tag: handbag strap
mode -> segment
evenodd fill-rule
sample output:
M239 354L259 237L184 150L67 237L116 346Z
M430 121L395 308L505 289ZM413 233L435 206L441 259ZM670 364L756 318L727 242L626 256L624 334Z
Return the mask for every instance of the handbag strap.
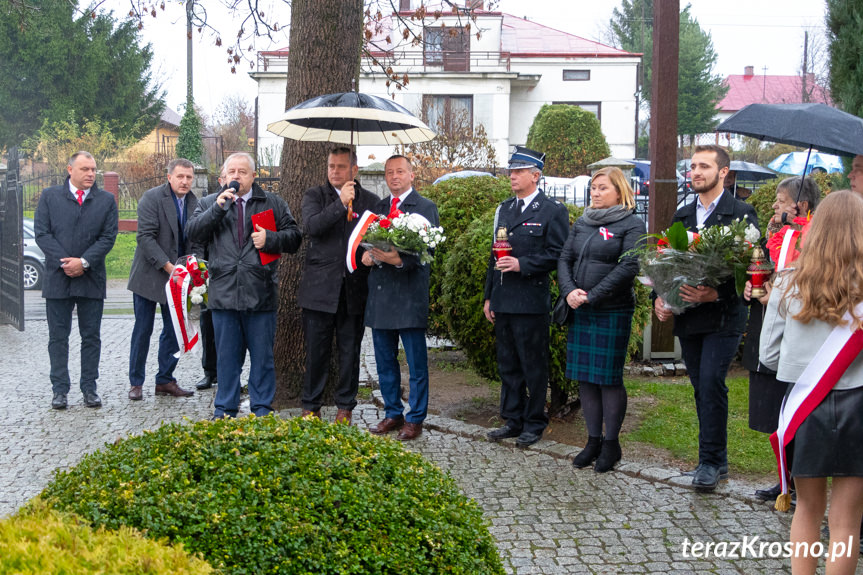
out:
M577 287L577 274L581 264L584 253L587 247L593 238L594 234L590 234L580 250L579 254L575 267L573 271L573 282Z

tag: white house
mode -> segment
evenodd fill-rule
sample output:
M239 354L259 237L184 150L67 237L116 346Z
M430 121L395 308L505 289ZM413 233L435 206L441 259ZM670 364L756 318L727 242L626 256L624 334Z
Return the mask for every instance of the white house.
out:
M384 19L381 30L371 41L373 58L392 67L394 73L409 75L409 84L402 90L387 89L385 76L368 57L364 63L359 88L361 92L385 96L395 92L395 100L410 111L422 116L433 129L440 119L445 122L458 113L466 113L475 127L482 125L496 150L498 165L505 164L513 145L525 143L529 129L540 107L547 103L576 104L597 115L613 156L631 158L635 155L636 92L637 70L642 56L627 52L503 13L473 9L477 19L466 33L464 26L470 20L463 14L453 14L450 7L438 20L429 15L425 21L424 42L418 46L395 46L386 39L401 40L404 26L411 26L416 34L424 34L420 22L411 22L410 0L402 0L400 18L391 16ZM249 74L258 82L258 151L281 145L281 139L267 132L266 126L280 117L284 107L288 48L259 53L257 70ZM359 148L359 165L370 164L369 152L380 158L389 154L379 148ZM482 5L475 0L465 0L470 6Z

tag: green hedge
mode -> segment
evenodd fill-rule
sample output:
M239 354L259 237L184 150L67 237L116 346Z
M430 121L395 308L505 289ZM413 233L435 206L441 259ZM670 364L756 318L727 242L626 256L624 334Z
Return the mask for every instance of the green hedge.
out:
M526 143L527 147L546 153L544 173L548 176L572 177L590 173L586 166L610 156L610 150L601 129L600 123L594 114L574 105L562 104L544 104L536 116L529 130Z
M22 575L51 573L55 574L178 575L201 575L212 573L213 569L204 561L186 554L180 546L170 547L161 542L146 539L133 530L126 527L113 531L102 529L95 530L78 517L48 509L37 499L16 515L0 521L0 573Z
M436 203L447 240L436 249L431 271L430 288L429 333L443 337L449 337L447 323L441 302L442 287L446 262L456 240L462 235L473 220L489 211L493 212L497 205L512 194L509 180L503 177L495 178L487 176L453 178L423 189L422 193Z
M71 470L59 473L41 495L50 505L79 514L95 524L114 529L126 525L140 530L154 538L166 538L200 554L223 573L312 573L321 574L432 573L498 574L504 570L478 505L460 494L453 480L417 454L407 452L395 441L374 437L352 426L328 424L311 418L287 420L271 417L169 425L119 442L87 456Z

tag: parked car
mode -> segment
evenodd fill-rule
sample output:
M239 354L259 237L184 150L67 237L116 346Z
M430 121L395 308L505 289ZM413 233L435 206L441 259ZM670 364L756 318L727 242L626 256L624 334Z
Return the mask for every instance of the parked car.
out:
M26 218L23 221L23 269L24 289L31 290L40 289L43 281L45 262L45 255L35 242L34 223L32 219Z

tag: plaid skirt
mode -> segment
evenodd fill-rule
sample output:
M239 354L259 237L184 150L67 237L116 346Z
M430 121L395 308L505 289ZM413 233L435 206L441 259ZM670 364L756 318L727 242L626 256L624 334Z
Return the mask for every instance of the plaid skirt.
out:
M573 319L568 333L566 358L567 362L566 375L568 379L592 383L596 385L623 385L623 371L630 334L634 309L596 310L586 304L572 311Z

